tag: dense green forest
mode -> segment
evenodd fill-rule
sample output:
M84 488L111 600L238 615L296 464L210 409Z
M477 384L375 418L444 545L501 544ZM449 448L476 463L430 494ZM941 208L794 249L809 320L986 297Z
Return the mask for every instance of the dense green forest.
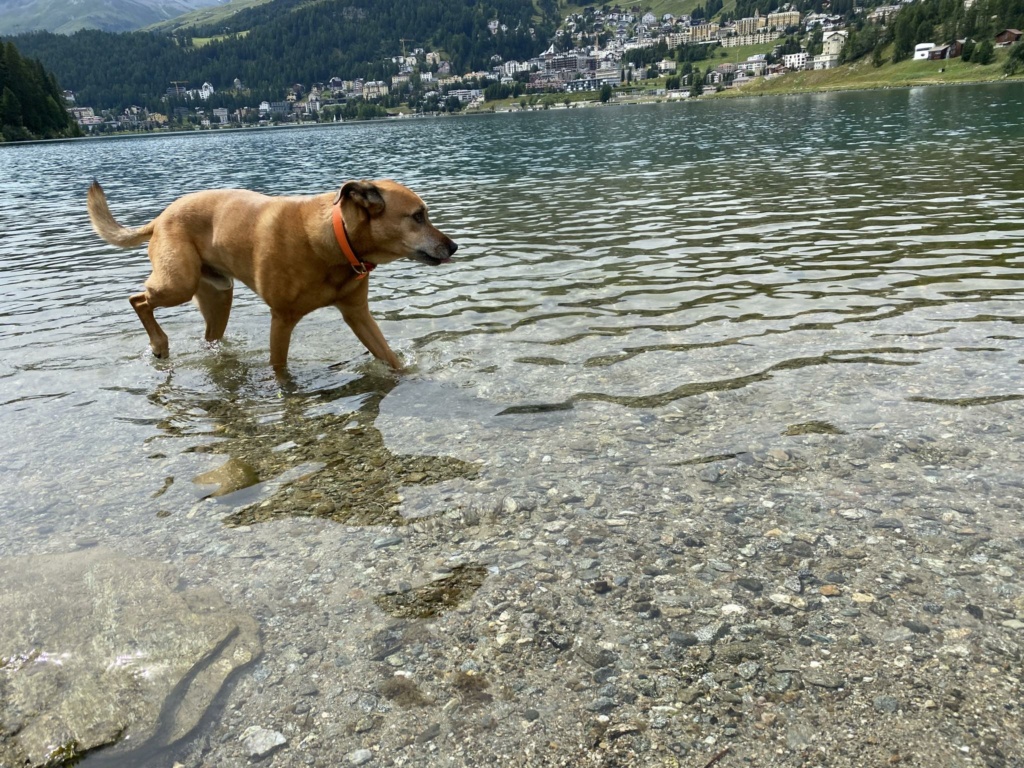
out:
M1024 0L980 0L969 8L965 8L962 0L922 0L903 8L885 29L868 23L861 18L851 19L847 28L848 38L841 58L841 62L851 62L871 54L876 65L882 64L882 51L891 43L891 59L896 62L912 58L917 43L949 44L957 40L967 40L963 53L963 59L987 65L994 55L992 40L997 33L1006 28L1020 29L1024 24ZM1021 55L1019 49L1014 51L1011 62L1020 61Z
M474 0L419 0L413 4L385 0L328 0L310 5L304 0L276 0L244 11L211 28L169 35L142 32L114 33L86 30L67 36L41 32L15 37L21 50L45 63L82 102L97 108L123 108L132 104L155 106L172 81L186 81L194 88L209 80L218 89L228 88L236 77L256 93L273 93L278 99L287 85L325 81L332 77L378 79L394 72L387 60L407 49L419 47L443 52L458 72L489 68L492 57L526 59L545 49L559 21L555 0ZM487 22L496 19L508 29L491 34ZM214 35L219 37L200 46L193 41Z
M922 0L903 9L891 26L891 35L894 46L893 60L898 61L912 57L916 43L931 42L939 44L950 43L957 39L972 39L989 44L996 33L1006 28L1021 28L1024 24L1024 0L981 0L965 10L963 3L956 0Z
M3 141L14 141L41 138L56 138L80 135L77 123L72 119L63 105L62 92L53 74L47 72L39 61L24 58L12 42L0 45L0 129Z

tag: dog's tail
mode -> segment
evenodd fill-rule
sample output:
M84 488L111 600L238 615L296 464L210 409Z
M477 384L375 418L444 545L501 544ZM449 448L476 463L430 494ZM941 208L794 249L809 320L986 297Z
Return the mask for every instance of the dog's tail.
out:
M154 229L152 222L137 228L129 228L121 226L114 218L109 209L103 189L95 179L89 188L87 198L87 208L92 225L97 234L107 242L119 247L126 248L137 246L149 240L153 233Z

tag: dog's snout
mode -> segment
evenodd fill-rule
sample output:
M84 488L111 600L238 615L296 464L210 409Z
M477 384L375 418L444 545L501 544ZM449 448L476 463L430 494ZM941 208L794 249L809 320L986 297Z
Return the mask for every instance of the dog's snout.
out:
M450 240L449 239L448 244L449 255L454 255L458 249L459 245L455 242Z

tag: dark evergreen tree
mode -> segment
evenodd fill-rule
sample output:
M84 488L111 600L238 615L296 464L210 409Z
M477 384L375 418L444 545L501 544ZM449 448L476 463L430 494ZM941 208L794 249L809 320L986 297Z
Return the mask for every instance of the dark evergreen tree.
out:
M972 57L972 61L980 65L986 65L991 64L994 59L994 47L992 41L986 38L977 45Z
M1015 75L1024 68L1024 43L1018 41L1010 50L1010 54L1004 66L1005 73L1009 75Z
M80 135L78 125L62 105L63 101L62 93L54 76L46 71L40 61L23 58L12 41L0 46L0 133L4 142L40 138L56 138Z

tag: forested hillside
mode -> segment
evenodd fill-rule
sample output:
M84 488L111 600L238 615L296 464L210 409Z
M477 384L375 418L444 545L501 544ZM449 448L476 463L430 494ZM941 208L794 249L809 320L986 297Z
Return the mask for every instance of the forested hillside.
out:
M78 127L64 108L60 88L54 76L45 71L40 62L24 59L12 42L0 46L0 130L3 141L13 141L37 138L55 138L79 135Z
M64 86L77 92L80 101L101 109L151 103L164 94L172 81L186 81L194 88L208 80L218 89L228 88L236 77L256 92L277 92L290 84L323 81L333 77L376 79L392 73L386 59L401 53L404 45L443 51L458 72L488 67L492 56L523 59L537 54L546 47L559 21L555 0L465 0L419 0L407 3L390 0L331 0L310 4L302 0L279 0L241 12L213 29L196 29L191 36L179 32L171 36L139 32L115 34L86 29L69 36L36 33L15 37L19 47L54 71ZM487 25L496 19L508 29L492 34ZM193 44L198 37L226 35L202 45Z

